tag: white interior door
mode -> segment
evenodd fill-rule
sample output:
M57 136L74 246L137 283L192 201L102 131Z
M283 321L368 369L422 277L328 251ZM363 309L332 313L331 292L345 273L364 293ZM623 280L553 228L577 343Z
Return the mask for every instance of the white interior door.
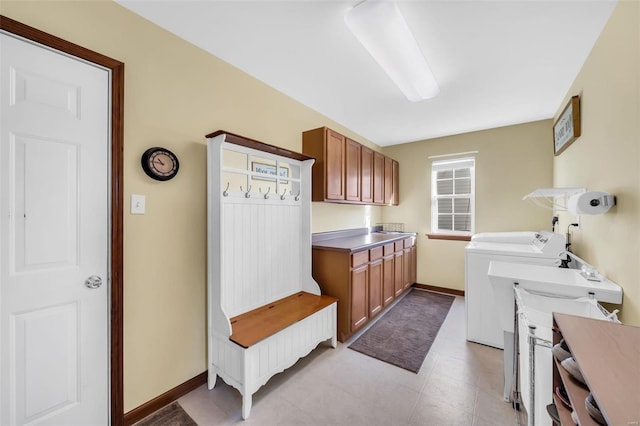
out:
M0 425L104 425L109 423L109 284L109 147L110 75L108 71L5 33L0 33L0 332ZM93 287L86 285L89 276Z

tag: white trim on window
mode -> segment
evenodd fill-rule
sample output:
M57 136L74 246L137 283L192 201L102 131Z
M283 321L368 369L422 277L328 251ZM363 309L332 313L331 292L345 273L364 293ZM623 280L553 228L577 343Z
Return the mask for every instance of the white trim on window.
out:
M431 234L468 236L473 234L475 229L475 158L470 157L447 160L433 161L431 167Z

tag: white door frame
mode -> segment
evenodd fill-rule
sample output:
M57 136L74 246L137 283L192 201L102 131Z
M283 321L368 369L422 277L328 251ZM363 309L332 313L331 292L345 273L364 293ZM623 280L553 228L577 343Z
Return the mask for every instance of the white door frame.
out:
M123 337L123 207L123 142L124 128L123 124L124 112L124 63L110 58L36 29L1 15L0 16L0 29L64 53L101 66L110 70L111 80L111 164L109 188L111 192L110 233L110 283L111 287L110 302L110 384L110 416L112 426L124 426Z

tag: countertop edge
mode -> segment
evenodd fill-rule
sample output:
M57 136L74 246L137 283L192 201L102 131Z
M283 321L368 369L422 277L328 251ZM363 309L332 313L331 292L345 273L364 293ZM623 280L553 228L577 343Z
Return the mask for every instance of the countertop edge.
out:
M385 236L384 240L369 243L349 245L348 247L343 244L338 244L347 240L355 239L359 237L364 237L368 234L355 237L335 238L336 239L322 241L323 244L312 244L312 249L317 250L322 250L335 251L349 253L354 253L374 248L411 237L417 237L417 233L411 232L405 232L401 234L378 234ZM328 241L335 243L333 244L328 244Z

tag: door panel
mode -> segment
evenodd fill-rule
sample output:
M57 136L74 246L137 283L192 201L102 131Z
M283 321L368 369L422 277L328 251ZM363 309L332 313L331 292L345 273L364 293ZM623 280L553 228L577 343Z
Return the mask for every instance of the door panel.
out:
M394 258L394 254L383 258L383 306L386 306L394 300L395 296L395 279Z
M326 198L332 200L345 200L345 184L344 180L345 174L345 137L327 128L326 147Z
M361 146L359 143L347 138L345 144L345 153L346 175L345 183L346 189L346 200L353 201L361 201Z
M368 265L364 265L351 271L351 287L351 332L354 332L367 322L368 318Z
M361 201L365 203L373 203L373 159L374 155L372 150L362 145L361 150Z
M0 38L0 279L0 398L0 424L22 425L36 423L40 425L83 424L109 424L108 338L109 250L109 155L110 75L108 71L32 43L1 33ZM102 280L102 286L91 290L84 281L93 274Z
M79 307L77 301L59 306L47 307L15 315L11 325L11 334L16 337L12 343L16 356L12 359L11 368L16 374L15 385L18 395L23 395L23 398L16 398L17 410L17 424L24 424L41 418L52 412L69 409L78 402L78 380L80 376L78 361L79 357L78 314ZM48 351L41 351L43 341L48 341Z
M385 157L377 152L374 152L373 179L373 202L376 204L383 204L385 200L384 196L385 186L384 188L385 180L384 182L385 176L384 169L385 161Z
M382 310L383 304L383 272L382 259L380 259L371 262L369 266L369 317L371 318L376 315Z
M403 286L403 253L404 252L400 251L395 253L394 258L394 279L395 297L399 296L402 292L404 287Z
M39 269L55 269L77 265L78 205L78 193L77 146L74 144L11 134L9 138L10 150L9 168L14 171L12 178L15 184L13 200L9 201L11 209L18 218L11 223L16 228L10 229L12 251L15 255L15 272L22 272Z
M23 102L27 102L55 108L69 113L79 119L79 102L80 98L79 87L70 83L56 80L48 76L28 72L22 69L17 69L12 67L9 72L12 79L10 105L15 105Z

